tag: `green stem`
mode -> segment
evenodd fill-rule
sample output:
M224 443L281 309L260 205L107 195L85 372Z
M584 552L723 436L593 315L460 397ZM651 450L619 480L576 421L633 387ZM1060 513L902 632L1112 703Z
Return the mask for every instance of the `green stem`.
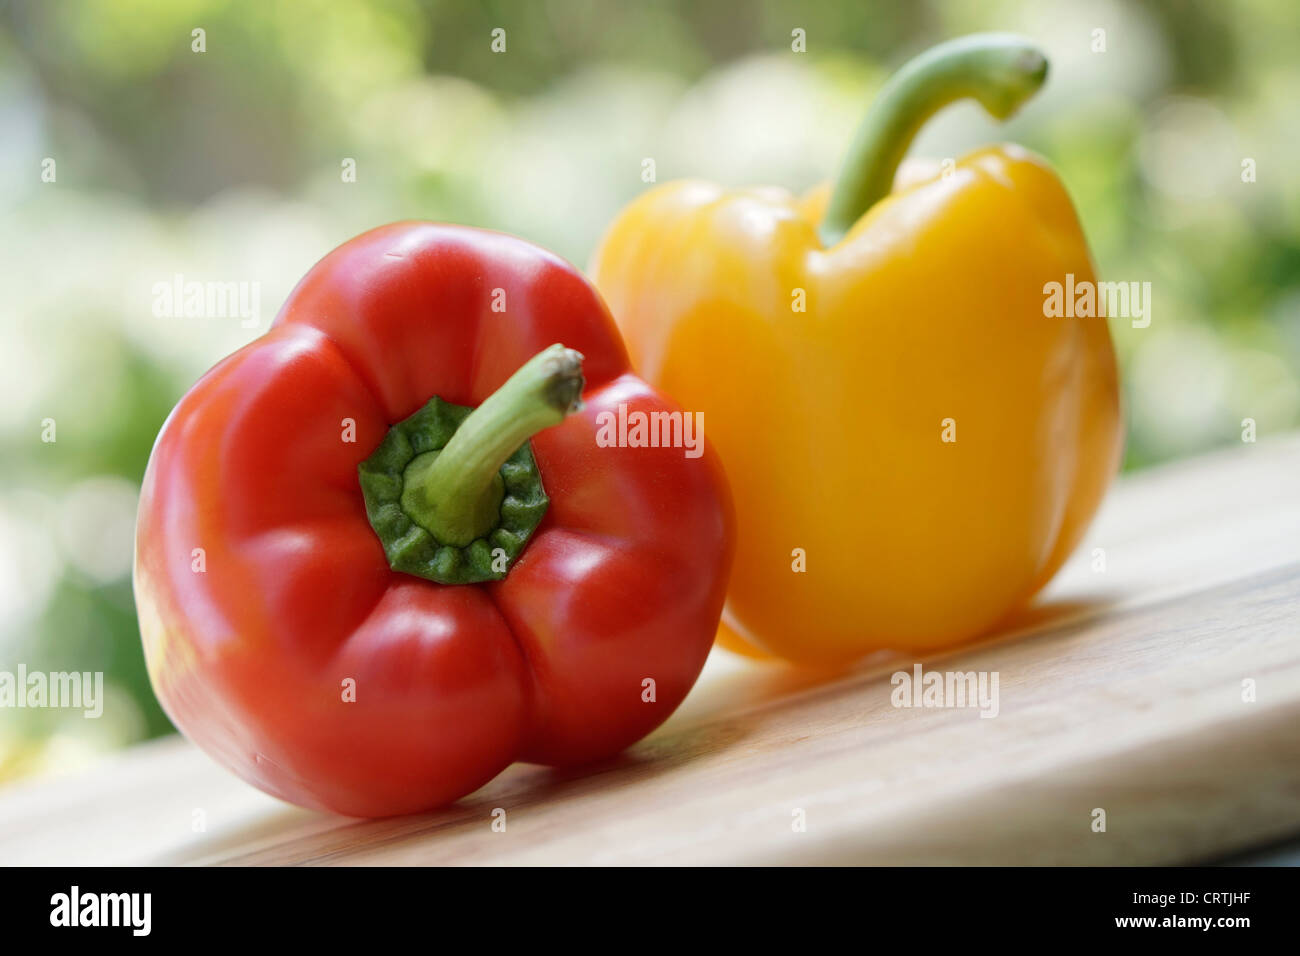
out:
M581 371L582 354L556 343L534 356L466 418L441 450L417 457L408 467L402 502L405 511L443 543L464 548L496 525L503 493L501 466L535 433L555 425L579 407L584 380Z
M1028 40L1013 35L988 33L966 36L934 47L906 63L885 85L856 133L818 232L824 246L835 245L876 202L890 193L898 167L921 126L940 109L961 99L974 98L993 116L1004 121L1044 84L1048 67L1044 54Z

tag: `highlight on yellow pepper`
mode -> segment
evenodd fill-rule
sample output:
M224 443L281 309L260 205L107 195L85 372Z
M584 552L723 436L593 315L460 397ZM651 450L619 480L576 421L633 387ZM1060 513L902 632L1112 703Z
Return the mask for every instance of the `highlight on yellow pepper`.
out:
M1026 603L1053 575L1076 545L1117 469L1122 443L1116 363L1106 319L1045 315L1046 287L1072 276L1076 289L1097 280L1077 215L1063 185L1043 159L1014 144L986 147L920 175L897 171L913 137L927 119L950 102L973 97L996 118L1010 117L1045 81L1048 61L1028 40L1003 34L980 34L942 44L905 65L883 88L859 131L833 191L821 187L802 199L775 188L729 190L697 180L663 184L634 201L611 226L593 259L592 275L620 324L639 373L702 417L729 475L739 519L738 549L719 641L730 648L812 664L842 664L875 650L932 651L985 634Z

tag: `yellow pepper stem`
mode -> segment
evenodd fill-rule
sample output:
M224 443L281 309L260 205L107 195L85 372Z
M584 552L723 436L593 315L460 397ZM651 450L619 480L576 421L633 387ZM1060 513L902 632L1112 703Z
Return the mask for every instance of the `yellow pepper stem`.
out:
M857 132L818 231L824 246L835 245L876 202L890 193L896 171L921 126L939 110L958 100L973 98L1000 121L1008 118L1043 85L1049 67L1045 55L1027 39L1009 34L984 33L966 36L934 47L906 63L884 86Z

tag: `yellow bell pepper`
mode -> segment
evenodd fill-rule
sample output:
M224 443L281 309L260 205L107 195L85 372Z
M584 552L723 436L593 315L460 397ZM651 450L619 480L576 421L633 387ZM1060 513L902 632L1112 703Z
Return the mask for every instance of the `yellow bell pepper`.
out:
M697 412L731 479L741 527L720 639L727 647L814 664L840 664L881 648L926 652L970 639L1002 623L1049 580L1079 540L1117 468L1122 440L1115 358L1105 318L1048 317L1045 305L1049 283L1095 284L1094 268L1076 214L1062 184L1043 160L1014 145L985 148L923 175L896 172L919 126L947 103L972 96L997 118L1006 118L1043 83L1048 63L1026 40L1003 35L974 35L937 47L903 67L885 86L859 132L833 194L822 188L801 199L773 187L732 191L698 181L667 183L640 197L614 222L593 259L592 274L621 326L640 374Z

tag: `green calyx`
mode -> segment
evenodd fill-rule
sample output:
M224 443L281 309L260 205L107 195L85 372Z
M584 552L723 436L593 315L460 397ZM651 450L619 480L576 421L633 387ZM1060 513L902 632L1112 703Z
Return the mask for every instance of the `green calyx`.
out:
M384 548L391 568L444 584L466 584L503 579L544 516L549 503L528 438L558 423L579 407L582 389L581 354L557 343L530 359L496 392L475 409L446 402L436 396L408 418L392 426L379 447L357 467L368 517Z
M1030 40L1010 34L985 33L966 36L935 46L906 63L885 83L855 136L818 231L824 247L836 244L875 203L890 193L898 167L919 130L937 111L959 100L973 98L998 120L1007 119L1044 84L1048 70L1048 60Z

